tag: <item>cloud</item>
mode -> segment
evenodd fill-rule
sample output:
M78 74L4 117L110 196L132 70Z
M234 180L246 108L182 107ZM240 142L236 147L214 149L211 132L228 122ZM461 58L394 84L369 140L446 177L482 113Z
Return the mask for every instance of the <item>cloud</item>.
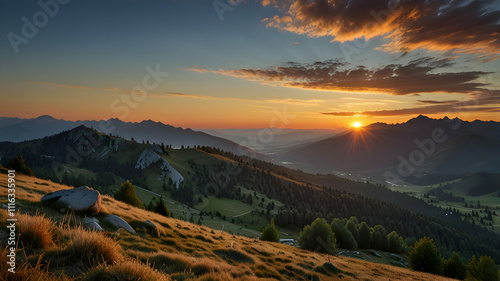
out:
M452 104L458 102L457 100L446 100L442 101L430 100L418 100L419 103L428 104Z
M500 14L498 2L494 0L482 0L478 1L460 0L455 1L443 0L402 0L398 1L386 0L293 0L280 4L279 14L263 20L267 26L311 37L331 37L333 41L345 42L360 38L370 39L377 36L384 36L391 41L384 45L380 49L391 52L399 51L408 52L417 49L421 49L445 51L458 51L471 54L477 54L485 61L495 60L500 53ZM273 0L262 1L263 5L278 5Z
M423 114L454 113L465 112L497 112L500 108L500 91L492 91L485 90L476 93L479 94L474 98L461 102L457 101L444 104L441 103L425 106L410 108L388 110L370 111L355 112L351 111L347 111L325 112L320 114L340 117L363 116L379 117L384 116L418 115Z
M466 93L481 90L485 83L474 82L475 80L489 73L480 71L450 72L439 72L443 69L454 65L451 58L441 59L436 59L428 57L424 57L412 61L407 64L390 64L376 68L370 69L363 66L353 66L338 60L317 61L312 63L303 63L289 62L282 66L275 66L265 69L205 70L213 73L240 78L252 81L258 81L264 84L315 90L337 91L361 93L381 93L395 95L404 95L424 93ZM196 68L191 71L200 72Z
M289 98L285 99L269 99L261 100L243 99L239 98L219 97L205 95L201 95L185 94L180 93L164 92L163 94L190 98L207 99L218 100L239 101L244 102L265 103L269 103L284 104L293 105L312 106L321 104L327 101L326 100L310 99L312 100L297 99L293 99Z
M200 73L210 72L210 71L205 69L199 68L182 68L185 70L192 71Z

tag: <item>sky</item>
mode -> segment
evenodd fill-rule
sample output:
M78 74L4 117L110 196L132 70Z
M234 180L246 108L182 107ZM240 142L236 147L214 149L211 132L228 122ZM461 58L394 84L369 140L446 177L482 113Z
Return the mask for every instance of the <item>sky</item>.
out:
M433 118L456 117L466 120L500 120L500 2L496 0L466 1L382 0L182 0L100 0L1 0L0 5L0 90L0 117L36 118L42 114L68 120L99 120L113 118L135 122L149 119L180 127L201 128L251 128L272 127L332 129L349 126L355 122L366 124L377 122L397 123L423 114Z

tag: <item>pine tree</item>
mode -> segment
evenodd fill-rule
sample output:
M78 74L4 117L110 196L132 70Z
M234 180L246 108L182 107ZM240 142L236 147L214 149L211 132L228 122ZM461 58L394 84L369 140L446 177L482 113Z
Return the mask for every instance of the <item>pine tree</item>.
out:
M444 259L443 262L443 274L444 276L456 279L462 280L465 278L466 270L466 266L459 256L456 252L453 252L452 256L448 259Z
M359 226L359 233L360 241L358 245L360 249L367 249L370 247L371 243L371 233L370 228L366 222L361 222Z
M7 167L10 169L14 170L17 172L16 173L29 176L33 176L33 172L30 168L26 166L25 161L25 159L21 156L16 156L15 158L11 160Z
M162 197L161 196L157 203L155 208L155 212L166 217L169 217L169 211L167 207L162 199Z
M279 242L279 234L274 222L274 219L271 219L271 222L264 228L260 237L260 240L265 241L275 242Z
M114 197L118 200L124 202L133 206L138 207L144 209L143 203L141 202L139 198L135 192L135 188L128 180L122 184L120 188L116 193Z
M436 274L442 274L442 259L433 240L428 237L424 237L411 246L409 252L409 258L410 268L417 271L421 271Z

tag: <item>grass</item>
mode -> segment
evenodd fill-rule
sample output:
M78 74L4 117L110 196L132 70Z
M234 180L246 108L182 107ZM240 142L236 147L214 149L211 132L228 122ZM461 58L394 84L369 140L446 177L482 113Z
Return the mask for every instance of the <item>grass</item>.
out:
M21 246L33 249L41 249L49 247L53 242L54 226L50 219L43 216L34 216L23 214L18 217L17 227L19 240Z
M202 280L250 280L338 280L341 274L344 280L375 280L377 276L392 280L449 280L445 278L390 265L378 264L346 257L326 255L302 250L288 245L259 241L253 238L243 237L182 221L166 217L127 205L108 196L103 196L102 202L105 212L118 215L139 229L142 222L149 220L155 224L163 226L163 233L159 237L146 231L139 232L136 236L123 231L119 236L112 233L89 232L78 226L79 217L74 217L40 206L39 201L43 194L69 187L34 178L17 176L16 198L19 208L17 218L22 217L20 213L36 214L37 210L43 214L32 216L40 221L49 220L54 227L52 237L53 241L48 247L37 249L27 257L18 251L18 268L20 280L183 280L187 281ZM5 260L6 256L4 247L0 262L0 280L12 280L13 276L8 274ZM7 176L0 172L0 196L4 195ZM336 274L330 265L324 265L329 262L342 273ZM1 229L0 236L5 237L5 231ZM95 217L100 219L106 214L101 214Z
M78 228L73 228L69 230L71 238L67 246L62 250L61 255L66 257L65 263L76 262L80 262L89 268L98 264L113 264L124 260L121 247L116 241L106 236L101 232L91 232L80 227Z
M101 281L124 280L151 281L166 281L171 279L165 275L160 273L156 270L152 268L147 264L145 264L135 261L127 261L111 265L102 265L94 268L87 272L81 281Z

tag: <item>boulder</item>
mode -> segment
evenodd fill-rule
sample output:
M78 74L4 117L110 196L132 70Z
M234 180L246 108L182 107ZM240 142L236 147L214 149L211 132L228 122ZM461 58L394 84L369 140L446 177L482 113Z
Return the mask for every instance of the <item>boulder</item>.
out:
M154 223L149 220L146 220L145 223L147 225L153 229L157 229L157 227Z
M133 234L137 234L136 233L132 227L124 220L120 217L115 215L107 215L106 218L106 220L116 227L118 228L122 228L129 232Z
M49 193L42 197L41 201L42 203L57 202L65 205L68 209L73 210L78 212L97 213L101 210L101 196L99 192L93 189L86 186L82 186L67 190L60 190L55 192Z
M104 231L104 230L100 225L98 219L97 219L93 217L86 217L82 220L82 224L88 229L98 231Z

